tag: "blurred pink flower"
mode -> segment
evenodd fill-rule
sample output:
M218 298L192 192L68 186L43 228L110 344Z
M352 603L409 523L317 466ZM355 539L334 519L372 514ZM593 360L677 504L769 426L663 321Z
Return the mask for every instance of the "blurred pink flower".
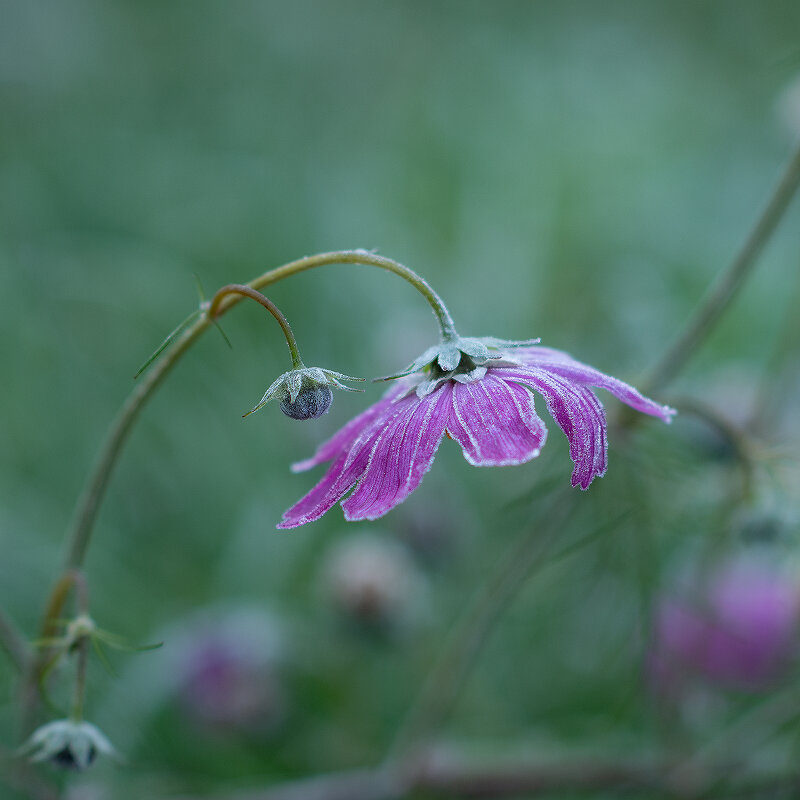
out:
M177 686L178 695L183 708L194 721L207 728L258 731L270 730L283 716L286 700L279 669L283 646L281 632L271 616L246 609L237 609L226 614L213 614L200 621L186 636L181 655Z
M533 390L544 397L549 412L567 436L574 465L571 484L586 489L595 477L604 475L607 465L606 416L602 405L590 387L604 388L634 409L669 422L674 410L648 399L627 384L573 359L564 352L543 347L492 339L461 339L432 348L406 370L381 400L363 412L320 447L312 458L294 465L292 470L303 471L326 461L334 461L320 482L304 497L284 513L280 528L291 528L316 520L357 487L342 504L346 520L377 519L396 506L417 488L432 462L445 433L460 445L467 461L476 466L520 465L538 456L548 433L535 408Z
M800 591L797 582L763 564L734 562L720 568L696 596L665 597L657 608L647 666L655 688L667 693L680 689L685 682L694 678L701 678L725 688L756 690L766 688L781 677L795 652L800 621Z

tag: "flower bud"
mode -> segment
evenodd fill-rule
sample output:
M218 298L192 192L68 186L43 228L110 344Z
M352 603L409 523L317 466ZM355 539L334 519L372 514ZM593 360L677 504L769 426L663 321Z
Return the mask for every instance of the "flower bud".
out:
M397 631L419 618L420 602L425 593L423 580L404 547L385 536L356 534L339 541L327 554L323 567L323 580L327 596L335 610L344 618L362 628L374 631Z
M293 419L306 420L320 417L329 410L333 399L332 388L348 391L361 391L345 385L342 380L363 381L363 379L316 367L310 368L303 367L294 369L282 375L271 384L260 401L246 416L255 412L272 400L277 399L284 414Z
M49 723L37 729L19 751L21 755L27 756L31 762L49 761L55 768L77 771L83 771L91 765L99 754L107 755L118 758L112 745L99 729L87 722L64 719Z
M333 400L333 393L328 385L314 385L300 390L295 399L291 400L289 393L280 403L281 411L287 416L293 419L302 420L317 418L328 412Z

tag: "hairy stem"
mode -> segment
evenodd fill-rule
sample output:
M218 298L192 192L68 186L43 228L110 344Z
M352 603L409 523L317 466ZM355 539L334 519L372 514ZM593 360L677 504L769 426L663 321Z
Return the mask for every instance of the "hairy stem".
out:
M68 545L64 569L79 568L83 563L94 523L114 467L131 427L148 399L188 349L212 323L243 299L242 294L228 293L215 304L213 317L207 312L185 330L165 352L130 394L112 425L78 503L72 526L67 537ZM381 268L403 277L423 294L430 304L439 323L442 337L456 336L454 323L441 299L423 279L407 267L391 259L361 250L348 251L335 251L302 258L267 272L246 284L247 288L257 290L304 271L336 263L353 263Z
M249 286L240 284L228 284L217 291L210 303L207 314L213 321L219 314L220 306L225 297L233 294L251 298L260 304L269 311L279 324L283 332L291 355L293 368L300 369L304 366L302 361L294 334L286 318L273 302L255 289Z
M77 504L72 524L67 535L67 545L62 574L51 592L42 627L45 637L53 627L53 621L58 619L71 582L70 574L83 565L97 516L115 466L132 426L149 398L189 348L213 322L243 299L243 295L230 293L219 299L214 310L214 318L207 312L185 328L131 392L111 426ZM416 288L430 304L439 325L442 340L457 336L452 318L441 299L423 278L397 261L362 250L329 252L302 258L265 273L246 284L249 289L258 290L296 274L322 266L339 263L361 264L386 270L400 276ZM45 662L40 656L29 671L28 694L33 696Z
M643 392L649 394L662 388L675 377L702 343L733 299L755 265L757 258L769 240L800 186L800 147L798 147L785 168L766 205L733 261L720 274L678 338L657 364L649 378L645 382Z

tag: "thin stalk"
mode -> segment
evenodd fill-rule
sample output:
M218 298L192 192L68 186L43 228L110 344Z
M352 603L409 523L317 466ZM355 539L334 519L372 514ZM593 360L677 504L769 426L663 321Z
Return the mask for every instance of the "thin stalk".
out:
M253 281L248 285L258 289L292 275L331 263L350 263L376 267L393 273L404 279L420 292L430 305L439 325L442 340L448 340L457 337L456 328L449 312L441 298L423 278L409 268L394 260L365 250L353 250L324 253L300 259L278 268Z
M14 666L21 672L26 671L31 659L31 652L26 639L8 615L0 608L0 645L7 653Z
M80 722L83 718L83 713L88 665L89 646L90 642L89 636L82 636L75 646L77 653L76 676L72 707L70 715L70 719L75 722Z
M233 294L251 298L260 304L269 311L279 324L283 332L291 355L293 368L300 369L304 367L294 334L286 318L274 303L261 293L249 286L240 284L228 284L217 291L211 301L207 311L208 316L214 321L219 313L220 306L225 297Z
M207 312L183 331L130 394L111 427L77 505L73 523L67 537L68 546L64 564L64 570L80 568L84 561L94 523L116 462L129 432L139 413L151 395L187 350L213 322L241 301L243 295L229 294L220 299L214 310L214 318ZM251 289L258 290L299 273L330 264L351 263L375 267L389 271L403 278L416 288L429 302L439 323L442 339L452 338L457 335L453 321L444 303L424 279L405 266L391 259L361 250L335 251L302 258L267 272L246 284Z
M754 267L758 256L766 245L800 186L800 146L798 146L779 179L766 205L733 261L718 277L678 338L657 364L649 378L645 382L643 391L648 395L661 389L675 377L706 338L713 327L727 308Z
M142 407L186 351L213 322L244 299L241 294L226 294L216 305L213 318L207 312L185 330L167 350L130 394L112 425L78 503L73 524L67 536L68 545L64 566L65 570L80 568L83 563L94 523L114 467L127 436ZM257 290L304 271L336 263L353 263L380 268L398 275L413 285L429 302L439 323L442 339L457 336L453 321L445 305L427 282L407 267L391 259L361 250L348 251L334 251L302 258L267 272L246 284L249 288Z
M78 501L72 523L67 535L67 544L62 573L50 594L42 627L44 637L53 629L53 622L61 616L61 611L72 580L71 573L83 565L96 519L116 463L133 425L146 402L190 347L214 321L244 299L241 294L228 294L219 301L212 317L207 311L185 328L128 396L109 430ZM457 337L454 323L442 300L423 278L397 261L362 250L328 252L298 259L263 274L246 284L250 289L258 290L296 274L322 266L339 263L352 263L384 269L401 277L417 289L430 304L439 325L442 340ZM39 656L32 666L27 687L29 694L34 692L46 662Z
M742 483L735 492L736 502L747 502L753 499L754 493L755 474L758 461L753 444L747 434L716 411L716 409L695 399L687 398L672 399L672 404L680 414L693 416L715 430L732 448L741 473Z

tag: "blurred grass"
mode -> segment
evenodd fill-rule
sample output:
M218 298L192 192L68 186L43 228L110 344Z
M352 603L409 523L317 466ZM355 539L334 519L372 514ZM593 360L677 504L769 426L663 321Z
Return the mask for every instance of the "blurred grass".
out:
M764 199L797 131L787 131L776 108L782 92L800 74L799 7L791 2L526 3L424 2L148 2L0 0L0 336L4 344L0 475L2 484L0 602L31 633L58 562L61 538L91 459L140 362L195 304L193 272L209 292L309 252L372 246L420 271L445 298L463 332L512 338L536 336L622 378L640 376L673 336L714 274L730 259ZM345 635L326 610L318 579L326 547L347 532L337 508L316 525L283 535L273 531L280 514L314 479L286 468L379 394L337 396L331 415L303 427L269 409L239 420L288 361L276 327L259 309L243 306L223 321L234 352L212 331L187 357L144 413L112 482L88 564L96 616L101 625L141 641L198 607L226 599L262 604L287 618L297 659L290 681L293 709L280 738L264 742L203 740L164 706L148 710L147 686L134 678L147 654L123 659L123 678L115 684L93 670L90 710L137 769L102 776L120 794L149 773L158 787L196 788L366 764L379 758L459 610L536 508L536 501L500 511L546 476L569 474L565 442L553 424L546 458L514 470L472 470L448 441L420 491L376 528L388 536L413 530L427 515L447 546L439 564L421 565L430 583L430 619L407 642L376 646ZM643 431L632 444L612 441L610 475L579 500L591 521L635 509L615 533L577 552L528 585L491 641L447 732L454 738L624 742L648 737L651 724L637 678L646 600L657 589L661 569L695 541L730 526L717 513L731 470L702 452L680 420L668 431ZM353 374L382 375L406 363L427 345L436 330L421 299L393 277L352 266L327 268L275 287L271 295L291 320L307 361ZM796 208L765 254L759 273L681 381L681 390L710 394L714 372L734 366L747 381L774 379L762 366L791 314L800 239ZM565 530L566 542L587 531Z

